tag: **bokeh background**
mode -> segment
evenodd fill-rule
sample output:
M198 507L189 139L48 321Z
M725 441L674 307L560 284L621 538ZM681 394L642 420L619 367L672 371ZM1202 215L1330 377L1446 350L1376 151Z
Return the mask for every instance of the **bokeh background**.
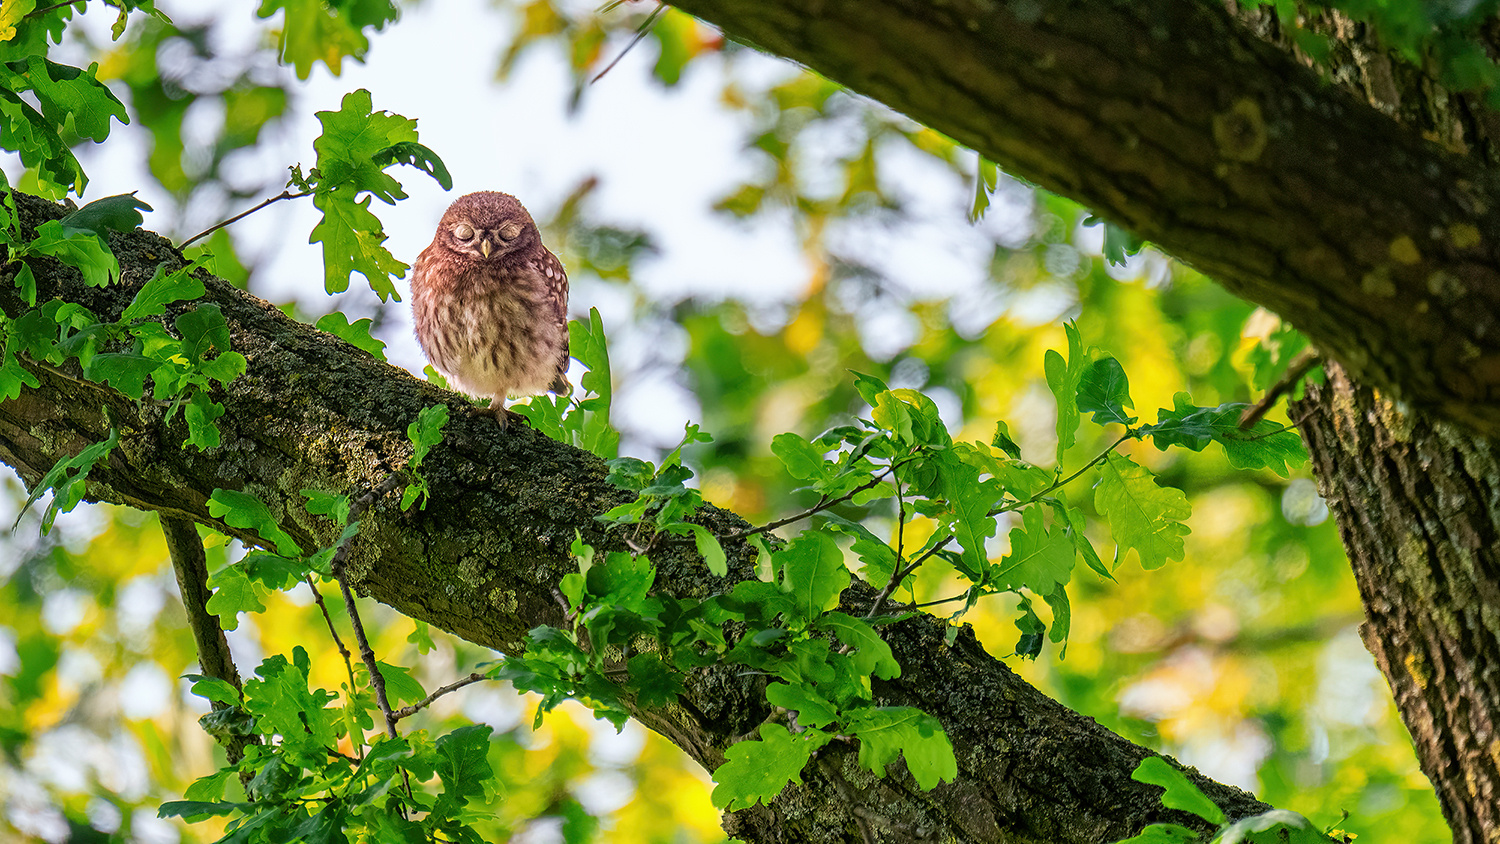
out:
M1143 417L1185 389L1199 405L1251 400L1252 352L1278 323L1152 250L1110 267L1084 209L1002 175L976 221L977 156L929 130L783 61L761 55L674 11L655 16L650 5L533 0L418 2L371 40L365 60L313 65L305 79L277 61L278 14L262 19L253 0L158 0L175 27L138 19L112 43L113 11L90 3L57 60L94 62L133 117L105 146L78 150L91 180L85 200L132 191L155 208L145 225L178 242L281 191L290 164L312 164L317 117L357 87L372 90L375 107L417 119L422 142L441 154L456 183L451 194L414 169L397 172L411 198L377 211L396 256L411 263L449 202L469 190L506 190L525 202L571 273L573 314L599 308L609 336L623 453L655 460L693 420L715 437L688 457L706 499L762 522L809 504L768 449L781 430L813 435L862 411L851 369L930 395L957 437L985 440L1003 418L1031 461L1052 466L1054 412L1040 363L1068 320L1123 362ZM1194 456L1138 447L1129 454L1187 493L1194 507L1186 559L1151 573L1125 559L1111 583L1084 572L1074 579L1072 637L1032 662L1015 658L1015 602L992 598L965 616L988 649L1055 698L1128 737L1368 842L1440 841L1448 836L1382 680L1359 640L1360 604L1336 533L1304 467L1290 477L1232 471L1217 448ZM155 517L112 506L80 506L43 536L18 478L0 479L0 520L19 523L0 542L0 841L212 841L213 827L156 820L155 808L222 763L222 752L195 724L207 707L178 678L197 664ZM621 733L568 704L531 729L536 700L493 683L448 696L420 718L435 733L469 721L496 727L492 758L506 785L498 833L519 842L720 842L708 776L662 739L632 724ZM319 250L306 241L319 215L306 200L273 205L206 240L216 272L309 322L332 310L371 320L392 361L420 375L424 365L404 302L382 302L356 277L348 293L326 295ZM314 653L314 681L336 689L344 668L305 587L268 598L266 613L245 617L229 638L242 673L299 643ZM376 651L434 689L497 655L434 631L435 650L419 654L413 621L371 605ZM1067 461L1080 465L1114 438L1088 424ZM950 596L954 585L931 575L916 587L921 601ZM241 546L211 541L211 566L237 560ZM18 161L1 161L12 184L29 184Z

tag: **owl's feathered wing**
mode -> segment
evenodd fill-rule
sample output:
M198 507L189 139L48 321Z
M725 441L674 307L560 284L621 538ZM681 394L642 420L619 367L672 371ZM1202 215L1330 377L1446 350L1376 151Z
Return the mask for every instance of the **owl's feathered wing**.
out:
M561 262L550 250L543 248L534 266L546 281L546 294L562 338L561 352L557 365L557 373L548 390L559 395L569 395L572 389L566 375L570 360L570 349L567 322L569 286L565 270Z

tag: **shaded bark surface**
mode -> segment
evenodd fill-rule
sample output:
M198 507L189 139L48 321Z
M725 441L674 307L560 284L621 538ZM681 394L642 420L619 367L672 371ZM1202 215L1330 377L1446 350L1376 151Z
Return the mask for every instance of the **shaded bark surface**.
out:
M56 461L119 429L120 446L89 475L88 497L198 522L253 543L257 537L211 517L206 502L216 487L252 492L269 505L283 528L309 551L334 540L334 525L304 513L300 489L311 488L356 495L377 486L411 456L405 431L422 407L446 401L454 411L445 439L422 463L434 494L425 511L401 512L394 495L367 510L346 571L362 593L473 642L504 652L517 652L529 627L563 622L552 592L562 574L575 569L567 550L576 530L598 548L622 548L623 542L600 531L594 516L623 501L624 494L606 483L602 461L518 425L502 434L490 418L470 418L466 403L207 275L207 301L220 306L231 327L234 349L248 357L248 372L214 395L228 408L220 423L224 444L205 452L181 445L188 435L180 415L165 423L163 406L136 404L106 387L81 380L74 362L59 369L26 361L43 385L0 404L0 457L32 485ZM1147 752L1039 693L983 650L967 629L948 647L943 622L923 615L882 629L903 669L901 678L876 685L883 704L918 706L940 718L958 752L959 780L923 793L899 764L882 780L858 768L854 747L834 746L771 806L742 811L726 819L726 829L750 842L944 841L1097 842L1125 839L1157 820L1204 826L1190 815L1161 808L1160 789L1131 781L1129 774ZM760 679L707 669L690 677L678 704L633 714L710 769L722 763L728 745L754 728L769 714ZM41 303L55 296L84 305L102 319L115 319L161 261L182 262L167 241L144 231L110 238L125 273L121 283L104 289L85 287L74 272L44 258L33 263ZM753 572L753 552L732 542L730 581L713 577L686 544L655 553L658 589L679 596L703 596ZM1189 772L1230 817L1267 809L1248 794ZM708 507L700 520L721 534L744 525L734 514ZM18 195L28 225L61 212L47 203ZM0 277L0 308L13 317L25 309L8 280ZM850 608L868 605L874 593L859 583L844 596ZM166 324L189 305L178 304L166 316Z
M1500 707L1500 497L1500 457L1492 441L1474 437L1455 427L1401 411L1390 401L1354 384L1341 369L1331 366L1327 385L1313 387L1293 409L1313 457L1321 491L1333 510L1367 611L1360 634L1391 686L1424 771L1434 784L1456 841L1475 844L1500 840L1500 738L1496 722Z
M1480 162L1438 146L1350 93L1343 92L1214 3L1201 0L819 0L677 0L672 4L724 29L727 35L797 61L968 145L1013 174L1081 202L1208 274L1232 292L1283 315L1363 381L1400 394L1407 402L1490 435L1500 433L1500 179ZM1370 83L1381 92L1393 89L1390 73Z

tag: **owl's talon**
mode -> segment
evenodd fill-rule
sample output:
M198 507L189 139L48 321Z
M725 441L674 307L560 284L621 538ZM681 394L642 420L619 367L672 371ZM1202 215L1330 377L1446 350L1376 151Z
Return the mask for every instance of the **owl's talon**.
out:
M500 430L506 431L513 420L526 424L526 420L524 416L507 408L501 403L483 407L475 405L470 407L470 415L475 416L487 416L494 418Z

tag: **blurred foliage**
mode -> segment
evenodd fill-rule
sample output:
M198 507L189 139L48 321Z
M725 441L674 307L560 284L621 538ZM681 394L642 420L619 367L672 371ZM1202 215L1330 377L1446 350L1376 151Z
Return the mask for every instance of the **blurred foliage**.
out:
M578 288L610 292L635 334L679 339L616 369L617 386L652 370L677 374L714 442L685 449L704 499L762 523L811 506L817 497L788 478L769 446L778 432L813 435L850 421L862 406L850 369L927 394L958 438L988 440L1002 417L1025 458L1050 467L1057 444L1041 362L1045 349L1065 347L1062 319L1122 360L1140 406L1168 406L1181 389L1202 405L1251 400L1302 342L1276 321L1150 249L1115 267L1083 209L991 170L947 139L806 72L746 73L741 48L673 9L657 16L641 2L595 8L546 0L512 0L499 8L515 21L514 38L497 59L501 81L527 51L550 45L568 68L572 106L586 109L590 82L627 48L656 51L650 74L668 87L695 73L715 74L755 171L716 203L723 223L791 226L810 270L799 295L776 302L730 296L658 301L638 282L658 242L642 221L598 221L589 214L587 181L542 224ZM1129 444L1122 451L1186 495L1194 510L1183 560L1154 573L1122 565L1111 582L1085 574L1075 579L1069 645L1011 665L1046 692L1130 739L1161 749L1325 825L1338 820L1363 843L1442 839L1446 832L1383 682L1357 637L1361 607L1336 533L1306 473L1234 472L1217 449L1194 454ZM0 517L22 523L0 546L0 837L93 840L212 840L213 822L185 827L156 819L156 808L226 761L195 721L208 707L175 679L197 667L156 519L124 508L91 506L60 516L52 534L37 535L44 505L20 515L27 492L7 477ZM279 182L238 179L233 162L263 146L296 107L294 82L275 65L278 56L305 79L317 62L337 73L343 58L366 59L373 34L396 17L390 2L263 2L264 46L240 53L219 51L213 26L180 29L153 15L138 15L107 45L74 35L142 134L151 175L180 205L167 219L213 221ZM675 842L722 840L705 775L662 739L632 724L621 734L569 703L530 728L540 700L486 683L447 697L413 719L434 736L477 721L495 727L487 758L502 784L493 836L552 831L566 841ZM1327 4L1368 20L1403 56L1432 58L1457 88L1495 92L1495 65L1474 49L1495 4L1346 2ZM923 245L917 182L957 197L936 219L940 227L970 226L985 240L982 287L939 294L899 276L853 232ZM264 613L243 616L230 639L243 672L268 655L308 648L313 684L337 689L346 672L308 589L266 594ZM376 652L432 689L495 655L377 607L366 618ZM14 50L61 42L71 6L28 21L25 0L0 12L0 26L18 26ZM1011 655L1016 639L1014 606L979 606L964 617L995 655ZM202 244L216 273L246 285L255 270L224 229ZM960 586L935 570L917 574L915 600L947 598ZM1103 430L1092 428L1068 453L1083 460L1109 445ZM210 550L210 568L224 568L244 550L221 539ZM184 131L197 111L223 115L211 133ZM848 505L834 515L896 522L887 512ZM1298 9L1278 1L1276 13L1295 30ZM329 602L335 624L348 629L339 601ZM1316 57L1318 36L1297 38Z

